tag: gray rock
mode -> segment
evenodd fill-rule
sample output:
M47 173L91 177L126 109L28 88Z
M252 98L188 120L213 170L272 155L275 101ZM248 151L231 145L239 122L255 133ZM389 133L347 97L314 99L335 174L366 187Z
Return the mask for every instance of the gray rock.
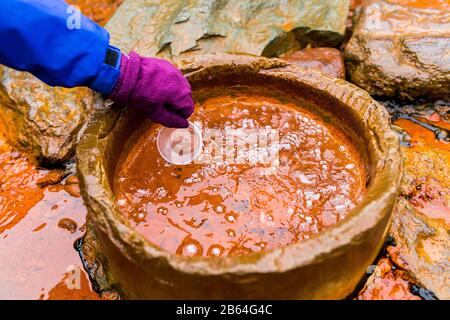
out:
M349 9L349 0L334 0L324 1L310 0L276 1L254 0L193 0L181 1L171 0L167 1L155 0L128 0L118 10L107 26L112 35L112 42L127 52L133 50L145 55L158 56L170 59L181 58L187 54L230 52L246 53L271 57L304 47L309 43L316 45L336 47L341 43L345 30L345 24Z
M353 35L345 50L346 68L352 82L368 91L371 95L412 99L423 96L430 97L446 98L450 97L450 14L449 10L429 9L422 9L398 5L379 0L371 0L365 2L358 12L356 19L356 24Z

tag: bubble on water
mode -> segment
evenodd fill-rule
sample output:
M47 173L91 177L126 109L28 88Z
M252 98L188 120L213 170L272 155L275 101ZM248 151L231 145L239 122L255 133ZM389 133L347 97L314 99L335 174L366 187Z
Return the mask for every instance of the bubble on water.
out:
M215 207L215 211L220 214L224 212L224 207L220 205L219 205Z
M157 209L157 213L165 215L167 215L168 211L168 209L164 207L160 207Z
M232 223L236 222L236 218L234 214L230 213L226 215L225 214L225 218L227 222Z
M208 248L207 255L210 256L221 256L224 252L225 251L224 247L218 244L213 244Z
M226 232L229 237L234 237L236 236L236 232L232 229L228 229Z
M203 249L200 243L196 240L192 239L189 236L182 241L181 245L177 248L176 253L180 255L187 256L201 256L203 252Z
M197 247L193 244L190 244L186 246L186 250L188 254L193 255L197 254L198 252L198 251Z

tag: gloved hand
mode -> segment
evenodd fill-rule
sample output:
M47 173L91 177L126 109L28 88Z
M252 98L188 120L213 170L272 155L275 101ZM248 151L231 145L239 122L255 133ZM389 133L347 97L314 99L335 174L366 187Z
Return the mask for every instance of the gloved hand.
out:
M188 127L188 119L194 111L194 104L192 99L191 88L188 82L181 72L169 62L161 59L140 57L136 52L131 52L129 56L122 54L121 64L120 68L121 74L115 87L109 97L111 100L121 105L139 109L148 116L153 121L168 127L183 128Z

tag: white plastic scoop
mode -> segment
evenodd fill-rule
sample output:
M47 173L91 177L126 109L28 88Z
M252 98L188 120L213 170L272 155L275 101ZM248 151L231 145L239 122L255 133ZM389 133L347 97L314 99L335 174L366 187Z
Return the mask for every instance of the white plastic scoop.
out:
M189 122L189 127L185 129L179 129L163 127L160 130L157 137L157 147L159 152L163 159L170 163L178 165L185 165L191 163L198 158L201 152L203 144L202 141L202 137L200 129L193 123Z

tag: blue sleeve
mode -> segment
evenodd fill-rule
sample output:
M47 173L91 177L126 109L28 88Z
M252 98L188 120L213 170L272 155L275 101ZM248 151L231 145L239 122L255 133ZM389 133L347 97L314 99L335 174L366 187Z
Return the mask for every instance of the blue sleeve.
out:
M109 34L105 29L78 12L71 7L62 0L0 0L0 63L12 68L23 71L28 71L41 80L51 86L73 87L80 86L85 86L107 95L111 92L119 77L120 50L109 45ZM113 66L105 63L106 56L108 49L114 50L118 55L117 64Z

